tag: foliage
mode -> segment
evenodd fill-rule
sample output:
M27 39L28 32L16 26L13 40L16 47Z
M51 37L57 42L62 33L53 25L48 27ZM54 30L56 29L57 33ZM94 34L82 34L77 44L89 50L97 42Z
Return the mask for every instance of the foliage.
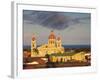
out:
M36 54L37 56L39 53L39 52L37 48L34 48L33 50Z

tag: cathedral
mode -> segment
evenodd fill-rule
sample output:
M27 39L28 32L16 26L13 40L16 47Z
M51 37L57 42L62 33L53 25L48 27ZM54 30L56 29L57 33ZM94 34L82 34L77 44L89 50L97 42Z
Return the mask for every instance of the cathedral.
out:
M40 45L42 46L37 47L36 40L35 36L32 37L31 44L31 57L43 57L47 54L58 53L64 53L64 47L62 45L62 41L60 36L58 37L57 38L54 32L55 31L51 31L51 32L48 38L48 43L46 44Z

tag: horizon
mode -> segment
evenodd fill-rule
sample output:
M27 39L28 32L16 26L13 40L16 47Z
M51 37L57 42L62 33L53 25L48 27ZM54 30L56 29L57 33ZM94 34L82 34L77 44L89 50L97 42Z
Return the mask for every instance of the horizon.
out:
M65 48L64 49L68 48L72 49L73 48L77 49L84 48L91 49L91 45L61 45ZM23 51L24 49L27 50L25 49L31 50L31 45L24 45L23 47ZM37 45L37 47L40 47L42 45Z
M73 45L67 44L61 46L91 46L91 44L81 44L79 45L75 44ZM32 46L30 45L22 45L25 46ZM36 46L40 46L42 45L38 45Z

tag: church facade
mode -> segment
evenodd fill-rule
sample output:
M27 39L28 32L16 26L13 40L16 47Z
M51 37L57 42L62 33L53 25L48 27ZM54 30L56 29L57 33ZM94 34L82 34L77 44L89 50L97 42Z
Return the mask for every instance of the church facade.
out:
M57 38L55 34L52 30L48 38L48 43L46 44L40 45L42 46L37 47L36 39L34 35L32 38L31 43L31 57L43 57L47 54L62 53L60 54L64 53L64 47L62 45L62 41L60 36L58 37Z

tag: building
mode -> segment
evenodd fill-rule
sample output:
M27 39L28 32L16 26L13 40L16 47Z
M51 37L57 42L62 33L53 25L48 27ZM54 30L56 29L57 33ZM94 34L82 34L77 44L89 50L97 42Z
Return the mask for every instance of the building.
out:
M48 43L46 44L44 44L38 47L36 46L37 44L36 45L36 40L35 36L32 37L31 46L31 57L43 57L47 54L60 53L64 53L64 47L62 45L62 41L60 36L58 37L57 38L55 34L52 30L48 38Z
M79 53L73 55L72 58L73 60L80 61L85 61L86 59L85 58L85 54L87 53L83 52L79 52Z
M75 61L80 61L81 63L81 61L85 62L86 61L85 56L86 53L84 52L74 53L76 52L68 53L70 52L62 54L57 53L59 54L54 54L50 55L50 61L53 62L62 62Z
M31 45L31 57L34 57L36 53L36 40L35 36L32 36Z

